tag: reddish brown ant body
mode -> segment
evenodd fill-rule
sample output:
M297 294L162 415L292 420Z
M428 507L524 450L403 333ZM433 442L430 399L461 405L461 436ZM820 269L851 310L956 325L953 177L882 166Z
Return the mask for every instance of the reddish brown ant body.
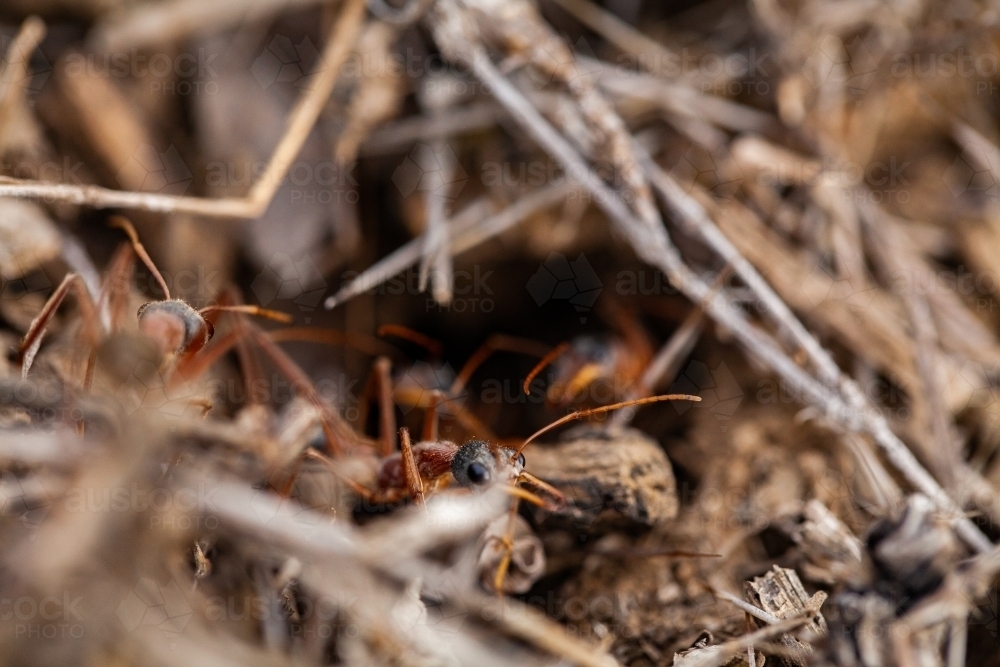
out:
M615 325L617 332L600 335L581 335L556 347L533 368L524 381L523 390L530 395L532 382L547 367L552 367L551 380L545 394L547 404L553 408L565 408L571 405L592 406L601 405L631 397L630 392L639 381L653 357L654 349L651 338L636 316L621 306L610 303L603 308L607 311L604 318Z
M546 402L550 407L563 408L575 403L584 406L642 398L653 394L657 384L677 372L673 366L694 346L704 313L701 304L689 312L668 342L655 354L651 337L635 313L615 301L606 301L602 308L604 319L613 324L616 334L582 335L556 347L533 368L523 383L524 392L530 395L532 382L547 367L552 366L551 382L546 392ZM712 288L713 294L719 290L732 273L728 264L718 274Z
M450 441L430 440L412 444L407 428L400 429L400 451L380 459L375 489L370 489L348 478L344 481L367 502L383 504L397 504L409 499L421 505L428 494L444 490L454 485L475 492L499 485L514 497L507 533L503 539L504 554L494 580L494 589L501 591L510 559L514 522L519 500L523 499L544 508L557 511L565 507L565 498L561 492L525 470L526 462L522 450L539 436L571 421L628 407L669 400L701 401L699 397L676 394L641 398L571 413L554 421L536 432L515 448L478 439L472 439L460 446ZM333 461L312 450L307 455L326 463L340 476Z
M157 281L165 296L165 300L146 302L137 311L138 330L155 344L165 363L174 363L179 369L207 344L215 330L208 314L221 311L236 312L256 315L283 322L291 321L287 315L253 306L233 305L214 305L197 310L182 300L170 298L169 288L139 240L130 222L122 217L114 217L110 224L123 230L130 240L118 250L96 301L80 277L73 273L67 274L32 322L18 349L18 354L22 361L22 376L28 373L50 320L71 289L76 293L80 306L88 345L93 348L106 334L105 329L115 332L121 327L121 313L128 295L128 288L135 255L141 259ZM84 385L88 386L92 375L93 355L91 351Z
M461 404L464 391L476 370L492 355L499 351L542 357L549 352L549 347L535 341L503 334L493 334L466 361L456 374L449 366L418 361L394 373L389 359L381 356L376 362L368 393L377 397L380 410L380 454L387 457L394 449L392 442L395 430L395 415L393 403L407 411L412 408L428 410L421 439L428 441L437 439L438 415L451 417L464 432L481 439L495 439L489 428L470 411ZM380 336L394 336L414 343L428 351L433 358L441 358L441 344L420 333L398 325L383 325L378 332Z
M512 448L477 439L469 440L460 446L450 441L424 441L410 446L408 432L402 428L399 435L404 449L381 460L377 477L377 491L361 491L367 500L390 504L398 503L406 499L413 499L420 503L427 494L445 489L453 484L471 490L483 489L498 483L511 484L525 482L553 498L553 502L548 503L533 495L512 490L514 494L527 499L535 499L540 506L559 507L565 503L561 493L525 471L525 457ZM413 461L412 468L417 474L408 473L407 448Z
M115 216L109 222L125 232L129 240L115 253L96 299L90 292L80 275L68 273L32 322L18 349L23 376L27 376L52 317L70 291L76 294L82 318L82 344L73 347L85 351L87 358L82 387L89 392L93 379L97 348L123 327L123 318L130 296L129 286L136 256L142 260L164 293L164 300L146 302L136 311L137 326L144 339L151 341L157 353L159 374L167 391L199 376L220 358L235 347L242 359L247 356L246 341L253 341L297 390L321 409L321 421L329 452L334 453L341 450L341 443L353 443L354 439L348 426L321 401L308 377L275 342L282 340L317 340L347 344L355 344L351 337L337 331L285 329L269 334L243 318L237 320L235 328L221 339L209 345L215 331L213 316L218 313L232 313L257 316L285 323L292 321L289 315L251 305L224 303L196 309L182 300L170 298L170 290L127 219ZM212 406L207 400L196 399L206 413Z

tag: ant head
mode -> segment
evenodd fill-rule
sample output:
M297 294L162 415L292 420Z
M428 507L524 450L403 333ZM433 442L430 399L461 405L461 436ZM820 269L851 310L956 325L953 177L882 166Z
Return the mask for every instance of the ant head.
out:
M511 481L517 478L524 469L525 461L524 456L509 448L501 447L495 451L488 442L481 440L471 440L460 447L452 459L451 471L459 485L468 488L484 488L498 481Z
M208 342L213 332L213 327L200 313L181 300L165 300L145 303L139 310L137 314L140 331L155 341L165 355L200 349Z

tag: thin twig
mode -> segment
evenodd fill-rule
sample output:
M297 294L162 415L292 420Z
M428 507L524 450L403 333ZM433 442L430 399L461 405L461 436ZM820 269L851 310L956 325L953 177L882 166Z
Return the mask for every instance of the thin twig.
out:
M736 606L748 614L770 625L774 625L781 622L781 619L757 607L726 591L718 590L713 593L719 598L727 601Z
M449 109L430 115L420 115L401 119L376 130L359 146L359 154L364 157L375 156L406 150L416 142L430 139L445 138L461 133L481 131L494 127L500 119L506 116L502 108L492 101L475 102L467 106Z
M548 186L521 198L501 212L487 216L488 204L483 200L469 205L455 216L450 223L451 229L451 254L455 256L509 229L537 211L550 207L565 198L573 189L569 183L560 183ZM352 298L376 287L390 278L402 272L419 261L424 241L422 236L412 240L366 270L325 301L325 308L331 309Z
M424 235L423 256L420 264L419 279L419 290L425 290L429 278L432 288L432 294L436 302L443 305L450 303L453 295L453 275L452 256L450 252L450 225L448 219L449 185L456 168L454 157L444 140L436 139L430 145L437 169L427 176L433 179L432 186L426 194L426 230Z
M687 657L684 663L684 667L716 667L724 663L727 658L746 649L751 646L762 643L769 639L779 636L806 624L811 620L809 616L804 615L780 621L779 623L762 628L752 633L733 639L722 644L707 647L701 650L695 655Z
M284 133L265 169L246 197L210 199L141 192L118 191L96 186L59 184L30 180L0 177L0 196L41 199L52 202L63 202L100 208L122 208L174 213L190 213L212 217L255 218L264 212L323 109L340 73L342 66L353 49L365 16L365 0L345 0L345 5L330 32L320 58L310 79L312 84L302 95L291 113Z
M261 21L290 8L328 3L332 0L222 0L214 2L205 2L201 0L175 0L171 2L137 5L131 11L115 13L112 18L96 28L92 41L97 46L107 51L122 52L129 49L183 41L194 37L215 34L249 21Z
M21 93L25 84L30 76L29 67L31 56L47 32L45 24L39 17L31 16L23 22L17 34L3 55L6 65L0 75L0 119L6 119L10 109Z

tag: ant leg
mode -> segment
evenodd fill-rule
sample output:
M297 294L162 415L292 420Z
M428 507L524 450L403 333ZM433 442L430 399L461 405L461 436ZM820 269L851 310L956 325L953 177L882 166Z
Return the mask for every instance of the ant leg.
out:
M274 343L296 341L345 346L373 356L385 358L386 363L390 363L390 357L399 355L397 350L379 339L359 333L329 329L306 327L288 327L265 332ZM390 409L383 413L394 418L390 421L382 421L380 433L386 433L385 440L388 444L384 452L386 456L395 450L393 439L395 431L394 408L392 408L390 374L386 373L385 380L377 387L382 378L377 375L371 377L363 392L359 422L362 426L367 423L367 401L371 399L374 390L385 391L384 387L389 387L389 396L387 400L380 395L376 396L377 400L383 401L382 405L388 405Z
M457 403L455 397L446 397L444 401L439 401L439 413L441 404L448 404L448 410L462 428L477 438L493 441L497 439L494 433L472 413ZM393 394L397 402L403 405L424 408L429 407L431 403L423 395L433 396L432 392L421 389L407 390L397 386Z
M387 324L381 326L377 331L378 336L385 336L389 335L407 340L423 348L429 352L432 357L440 358L443 353L443 347L441 343L421 333L407 327L401 325L391 324Z
M250 332L260 348L276 367L291 383L294 389L301 393L321 411L321 421L330 454L338 455L343 452L342 442L355 443L359 441L358 437L341 418L322 401L308 375L275 343L260 329L251 323L247 323Z
M48 323L71 289L76 294L88 339L87 343L92 347L99 343L101 327L93 299L85 283L78 274L69 273L49 298L39 313L31 323L18 349L18 356L22 363L22 378L26 378L29 370L40 347ZM92 375L93 370L88 364L87 376Z
M282 375L290 381L294 389L302 394L320 410L321 422L329 451L339 455L342 451L341 442L356 443L359 439L342 420L323 403L309 378L288 355L261 330L251 323L245 323L246 329L231 332L223 339L196 357L182 359L175 370L180 379L196 377L239 342L241 338L249 334Z
M483 364L494 352L503 351L518 353L544 358L552 351L548 346L533 340L501 334L494 334L487 339L468 359L459 372L449 391L449 395L454 396L459 394L465 386L477 368Z
M228 312L236 315L229 320L233 322L233 329L237 336L235 346L241 373L246 388L247 402L252 405L261 403L258 389L268 386L262 363L256 350L252 349L248 343L246 329L246 315L253 315L280 321L291 321L290 317L282 313L240 303L240 296L233 288L228 288L218 295L218 303L202 308L197 312L209 322L215 317Z
M180 381L194 378L199 376L215 363L224 355L237 345L240 336L244 332L233 331L228 333L223 338L218 340L207 349L202 350L199 354L185 354L179 358L174 367L171 380L175 377Z
M372 490L342 474L328 457L312 449L308 449L299 458L296 464L294 475L288 487L289 494L303 459L310 458L321 462L339 479L347 485L356 494L365 501L374 505L394 504L403 499L398 494L391 491Z
M399 432L403 469L408 492L415 503L419 505L424 505L424 496L423 481L420 475L412 449L408 429L402 427Z
M129 238L130 242L135 253L143 262L150 271L164 293L164 300L170 300L171 298L168 286L138 237L137 233L129 220L123 216L115 215L110 218L109 223L112 226L123 230Z
M242 377L245 384L247 401L251 406L259 403L258 389L268 386L262 363L257 351L251 348L247 339L246 320L242 315L232 318L234 325L233 330L236 335L236 343L235 347Z
M514 535L520 498L515 495L512 500L508 518L508 524L501 542L503 550L503 555L497 569L493 583L494 589L498 596L503 596L503 584L510 566L513 552L514 540Z
M439 438L439 419L438 408L445 394L439 390L433 390L431 393L430 404L425 415L422 437L423 441L437 441Z
M110 331L118 331L121 327L128 304L131 291L131 283L134 272L135 254L130 244L121 244L113 256L103 283L99 303L106 318L105 323Z
M394 440L396 429L395 406L393 399L393 391L391 373L391 361L386 357L380 357L375 361L374 374L374 380L376 385L379 408L379 453L383 458L393 453L395 449Z
M359 394L358 416L354 423L355 431L363 432L368 422L368 417L370 409L370 405L376 398L376 384L374 368L366 380L365 384Z
M711 290L702 302L695 305L669 339L649 361L638 380L626 391L626 399L638 399L650 397L658 385L674 378L679 370L681 363L695 346L705 316L704 305L722 288L732 271L732 264L727 264L719 273L712 285ZM636 412L632 407L616 413L607 423L607 429L620 429L629 424Z
M275 489L282 498L289 498L300 473L302 463L309 454L308 448L306 451L296 456L288 478L280 489Z
M536 494L529 492L521 497L538 506L550 511L560 511L565 510L567 503L566 499L563 493L551 485L526 471L522 471L519 476L519 481L525 484L533 487L537 490L542 492L554 500L554 502L547 502ZM523 491L527 491L521 487L515 487Z
M682 361L693 348L701 329L704 313L701 308L694 308L647 365L642 375L627 392L626 399L644 398L650 396L659 383L666 382L675 377ZM632 415L629 410L618 412L612 422L623 425L629 421Z
M545 368L552 364L555 360L566 352L570 347L569 342L562 342L543 357L535 367L529 372L524 381L523 386L523 390L525 394L530 395L530 384Z

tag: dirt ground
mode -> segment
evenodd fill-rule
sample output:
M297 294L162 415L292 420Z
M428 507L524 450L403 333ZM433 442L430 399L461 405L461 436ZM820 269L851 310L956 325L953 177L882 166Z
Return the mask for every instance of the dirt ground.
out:
M999 665L1000 473L1000 12L986 2L527 0L8 0L0 6L0 337L7 351L0 359L0 663L16 665L533 665L947 667Z

